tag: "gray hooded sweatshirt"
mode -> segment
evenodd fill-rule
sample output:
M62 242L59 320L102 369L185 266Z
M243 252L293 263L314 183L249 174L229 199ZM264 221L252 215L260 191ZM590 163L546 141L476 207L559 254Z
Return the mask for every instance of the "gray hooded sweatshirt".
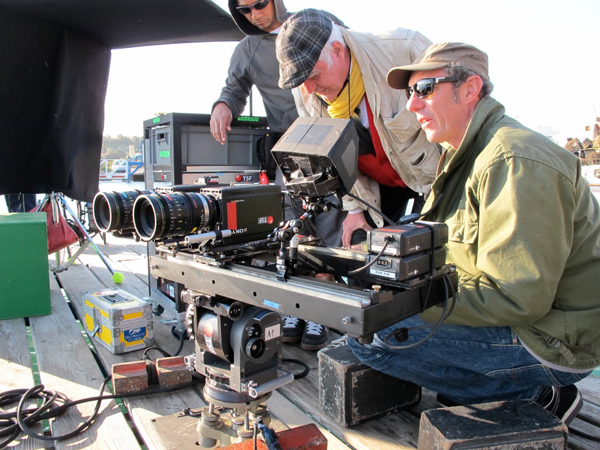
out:
M294 122L298 115L291 91L280 89L278 85L279 71L275 48L276 34L266 32L250 23L245 17L236 10L237 0L229 0L229 10L238 28L247 35L236 47L231 59L225 86L215 104L222 102L228 106L234 118L241 115L246 105L252 86L256 85L262 97L264 104L269 126L275 132L283 132ZM273 0L276 18L283 23L291 14L287 12L282 0Z

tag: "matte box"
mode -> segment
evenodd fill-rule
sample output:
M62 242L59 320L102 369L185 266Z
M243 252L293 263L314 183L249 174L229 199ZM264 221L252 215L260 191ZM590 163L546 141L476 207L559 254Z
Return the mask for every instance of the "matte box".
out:
M421 387L413 383L396 378L370 368L358 360L348 345L344 345L336 347L329 347L320 351L318 356L319 364L319 400L321 409L333 419L340 424L347 427L359 424L367 420L375 418L410 407L418 403L421 398Z
M0 319L22 318L26 317L46 315L51 314L46 218L46 214L42 212L33 213L18 213L0 214Z

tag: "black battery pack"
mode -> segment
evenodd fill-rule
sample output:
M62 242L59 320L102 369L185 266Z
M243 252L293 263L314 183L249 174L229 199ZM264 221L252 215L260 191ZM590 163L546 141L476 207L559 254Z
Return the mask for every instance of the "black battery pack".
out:
M372 280L390 284L397 282L402 282L436 270L442 267L445 263L446 251L444 247L438 247L432 251L427 251L402 257L368 255L367 260L368 264L377 259L369 268L368 273ZM431 259L433 253L433 268Z
M418 221L411 224L403 225L391 225L370 231L367 235L367 243L369 253L374 254L380 253L384 247L383 255L401 257L425 251L435 247L439 247L448 242L448 229L445 223Z

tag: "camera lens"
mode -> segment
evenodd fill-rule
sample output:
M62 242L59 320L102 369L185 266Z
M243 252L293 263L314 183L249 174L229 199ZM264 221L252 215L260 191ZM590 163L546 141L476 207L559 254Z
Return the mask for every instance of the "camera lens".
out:
M150 194L139 196L136 200L133 207L133 223L137 233L143 241L147 241L179 236L185 236L210 227L219 219L218 203L210 196L205 196L199 193L179 192L166 194Z
M109 232L118 231L121 233L134 230L133 218L132 213L134 203L137 197L144 194L150 194L151 191L135 190L126 192L101 192L97 193L93 201L93 211L94 219L99 230L103 232Z

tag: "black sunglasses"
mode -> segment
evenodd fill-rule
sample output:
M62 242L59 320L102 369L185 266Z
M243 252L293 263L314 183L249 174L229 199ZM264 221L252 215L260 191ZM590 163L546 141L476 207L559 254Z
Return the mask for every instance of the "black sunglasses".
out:
M252 10L252 9L261 10L265 8L266 8L269 3L270 0L260 0L250 5L237 6L236 8L238 12L245 15L246 14L250 14Z
M453 82L459 79L455 76L450 77L432 78L426 78L419 81L413 85L407 88L407 95L409 99L414 91L418 98L425 98L433 93L434 87L437 83Z

